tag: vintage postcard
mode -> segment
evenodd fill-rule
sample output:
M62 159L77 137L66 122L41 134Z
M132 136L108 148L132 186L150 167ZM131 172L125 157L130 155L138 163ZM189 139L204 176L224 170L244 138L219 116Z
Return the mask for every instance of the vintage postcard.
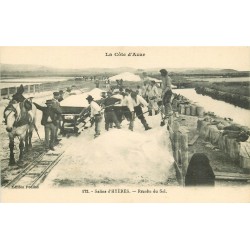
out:
M90 47L61 47L1 47L0 113L2 118L0 133L1 139L0 165L1 179L0 202L176 202L250 202L250 47L244 47Z

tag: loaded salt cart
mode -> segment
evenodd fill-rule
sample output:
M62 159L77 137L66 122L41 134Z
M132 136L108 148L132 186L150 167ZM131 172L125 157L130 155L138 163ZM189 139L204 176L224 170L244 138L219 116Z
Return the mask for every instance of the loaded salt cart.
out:
M71 95L64 100L60 103L62 114L61 134L64 136L71 134L78 134L85 128L86 128L91 125L90 122L90 116L91 112L88 101L86 99L87 95L91 95L98 104L102 103L105 92L106 91L104 91L100 89L96 88L88 92L86 92L81 94L75 95Z

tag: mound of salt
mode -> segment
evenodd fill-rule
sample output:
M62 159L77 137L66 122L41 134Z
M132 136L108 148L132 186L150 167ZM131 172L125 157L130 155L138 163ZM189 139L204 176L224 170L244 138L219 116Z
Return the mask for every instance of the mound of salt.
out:
M68 179L73 180L73 182L85 184L86 179L91 180L95 183L102 183L103 180L113 180L117 184L138 184L144 181L151 185L164 182L168 179L170 169L173 162L173 158L171 154L171 150L168 145L169 143L165 128L160 127L147 132L148 133L134 132L123 130L116 130L110 131L93 140L85 136L79 137L67 150L63 159L49 178L53 181L52 179Z
M118 80L123 79L123 81L130 81L137 82L141 81L141 78L139 76L129 72L125 72L120 74L109 78L111 80L109 81L114 81Z
M89 105L87 100L86 99L87 96L90 95L95 99L93 100L99 100L101 99L101 95L103 91L104 90L102 90L98 88L95 88L91 90L91 91L76 95L71 95L69 96L60 103L61 106L76 107L88 107Z

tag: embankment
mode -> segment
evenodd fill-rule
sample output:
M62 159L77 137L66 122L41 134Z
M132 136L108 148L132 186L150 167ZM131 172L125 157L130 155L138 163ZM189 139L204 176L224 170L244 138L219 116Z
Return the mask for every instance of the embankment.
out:
M200 94L209 96L214 99L219 100L241 107L241 108L250 109L250 88L249 83L241 83L243 84L237 83L227 83L227 85L222 84L224 85L219 86L219 84L213 84L210 86L197 86L195 89L197 94Z
M198 106L190 100L182 96L179 96L173 101L172 105L173 109L178 115L174 120L188 133L189 157L196 152L202 152L208 154L210 160L215 170L226 172L235 172L242 173L250 171L250 160L249 156L250 144L249 138L250 134L250 128L233 122L231 118L224 118L217 116L213 113L209 112L205 112L204 107Z

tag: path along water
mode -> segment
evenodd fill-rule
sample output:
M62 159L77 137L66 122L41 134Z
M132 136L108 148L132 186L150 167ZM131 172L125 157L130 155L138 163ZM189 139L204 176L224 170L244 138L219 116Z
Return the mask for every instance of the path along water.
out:
M0 88L13 87L17 87L21 85L19 84L28 85L39 84L43 83L67 81L67 80L74 79L74 77L28 77L26 78L1 78L0 81Z
M181 95L189 99L194 103L200 106L204 107L204 108L206 112L211 111L209 112L214 112L214 114L223 118L225 117L230 118L232 118L235 123L241 124L241 125L250 127L250 110L244 109L225 102L223 101L215 100L208 96L204 96L196 93L194 89L174 89L173 92Z

